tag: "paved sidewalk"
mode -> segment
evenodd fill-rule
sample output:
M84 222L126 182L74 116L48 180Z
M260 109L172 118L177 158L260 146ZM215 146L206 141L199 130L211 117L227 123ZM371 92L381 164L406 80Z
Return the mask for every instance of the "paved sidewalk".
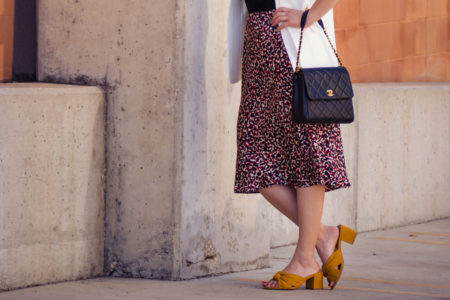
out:
M61 283L0 293L0 300L71 300L75 299L88 300L198 299L338 299L450 299L450 218L427 223L402 227L389 230L363 233L358 234L354 246L342 243L345 262L345 268L343 276L336 289L332 291L327 288L323 290L305 290L304 286L294 291L277 291L263 290L260 286L260 281L268 279L288 262L290 256L294 250L293 246L277 248L272 251L271 268L187 281L175 282L135 279L102 278Z

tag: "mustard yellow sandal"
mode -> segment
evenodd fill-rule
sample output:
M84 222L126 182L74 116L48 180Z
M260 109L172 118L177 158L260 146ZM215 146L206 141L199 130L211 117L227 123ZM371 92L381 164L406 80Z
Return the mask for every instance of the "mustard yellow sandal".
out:
M356 237L357 232L354 230L341 224L338 226L339 230L339 235L338 240L336 244L335 250L322 267L323 275L329 280L334 282L333 286L331 286L331 289L334 289L343 271L344 265L344 261L341 249L341 240L350 244L353 244Z
M305 278L295 274L287 273L283 271L280 271L275 274L271 280L277 281L277 287L264 287L265 289L284 290L294 290L300 287L306 280L306 289L323 289L323 275L322 271L317 272L310 275Z

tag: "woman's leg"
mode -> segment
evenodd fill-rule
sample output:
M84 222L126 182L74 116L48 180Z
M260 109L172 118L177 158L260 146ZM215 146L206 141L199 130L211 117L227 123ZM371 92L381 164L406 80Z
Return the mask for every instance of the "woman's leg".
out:
M298 225L297 200L297 196L295 188L290 186L282 185L273 185L267 188L261 189L260 188L260 192L264 197L270 203L278 210L284 215L297 225Z
M299 231L299 236L296 249L292 259L284 271L288 273L292 273L304 277L319 271L320 267L315 258L314 252L320 229L323 206L325 187L321 185L317 185L306 188L297 188L297 207ZM266 285L272 287L276 287L277 282L272 280Z
M261 189L260 192L271 204L292 221L296 224L300 224L299 211L297 204L297 199L301 192L301 190L298 195L296 189L292 187L283 185L274 185L268 188ZM323 263L325 263L329 256L333 253L339 232L336 226L324 226L320 221L320 227L317 241L315 246ZM323 206L323 200L318 201L321 202ZM324 198L324 192L321 198ZM328 285L333 284L330 281Z

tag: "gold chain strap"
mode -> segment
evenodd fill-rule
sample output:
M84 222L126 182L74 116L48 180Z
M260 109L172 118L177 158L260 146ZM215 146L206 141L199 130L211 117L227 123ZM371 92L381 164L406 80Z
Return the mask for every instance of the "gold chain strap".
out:
M343 66L343 65L334 46L333 45L328 35L326 30L325 29L324 27L323 30L332 48L339 63L339 66Z
M297 53L297 57L296 68L295 72L299 72L301 68L300 63L300 55L302 43L303 35L303 28L301 28L300 38L298 51ZM330 39L326 30L325 31L325 27L322 28L334 52L335 56L336 56L340 66L342 67L343 65L339 57L337 52Z
M300 37L299 48L297 53L296 72L299 72L301 68L299 65L300 61L300 53L302 44L303 34L303 28L301 31Z

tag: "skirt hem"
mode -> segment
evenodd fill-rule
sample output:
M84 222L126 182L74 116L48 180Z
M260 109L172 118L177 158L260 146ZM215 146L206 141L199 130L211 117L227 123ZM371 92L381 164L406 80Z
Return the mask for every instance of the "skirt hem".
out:
M250 189L238 188L234 188L234 193L243 194L251 194L260 193L258 189L267 188L274 185L283 185L292 187L297 188L305 188L316 185L324 185L325 187L325 192L335 191L336 190L344 188L350 188L351 184L350 183L346 183L341 185L330 185L325 183L319 182L315 182L303 184L294 184L288 183L282 182L284 183L275 183L263 184L259 186Z

